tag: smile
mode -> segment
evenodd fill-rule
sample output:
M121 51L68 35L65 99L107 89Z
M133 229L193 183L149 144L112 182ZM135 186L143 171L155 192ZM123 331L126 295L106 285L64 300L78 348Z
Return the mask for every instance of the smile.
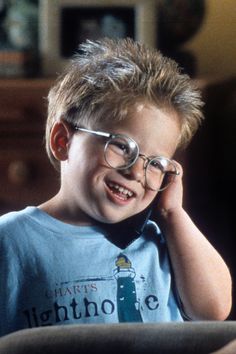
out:
M130 190L116 183L112 182L108 182L107 184L110 190L117 195L118 195L123 199L128 199L134 196L134 193Z

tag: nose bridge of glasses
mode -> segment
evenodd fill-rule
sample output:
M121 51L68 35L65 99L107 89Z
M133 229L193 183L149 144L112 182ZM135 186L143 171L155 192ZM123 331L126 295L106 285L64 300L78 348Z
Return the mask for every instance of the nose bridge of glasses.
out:
M150 160L146 155L139 153L137 159L138 161L140 157L141 160L143 160L143 168L145 171Z

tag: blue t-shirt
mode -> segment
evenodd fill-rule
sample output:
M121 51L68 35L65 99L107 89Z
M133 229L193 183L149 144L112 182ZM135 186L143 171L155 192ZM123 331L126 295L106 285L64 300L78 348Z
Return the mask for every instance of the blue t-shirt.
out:
M166 244L156 224L152 222L148 222L143 234L124 249L120 248L109 240L100 227L77 226L64 223L50 216L36 207L29 207L19 212L12 212L0 217L0 336L21 329L48 325L92 323L142 322L183 321L173 284Z

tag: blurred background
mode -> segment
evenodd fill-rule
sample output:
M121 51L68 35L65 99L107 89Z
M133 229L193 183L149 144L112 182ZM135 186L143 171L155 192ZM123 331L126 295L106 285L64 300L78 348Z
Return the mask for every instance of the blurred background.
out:
M186 151L180 153L179 157L185 168L185 206L196 223L222 255L231 269L234 284L236 279L236 263L235 246L236 228L234 219L236 210L236 166L236 5L235 0L157 0L153 1L143 0L121 2L112 0L108 1L72 1L73 6L67 6L67 0L54 1L40 0L0 0L0 173L0 214L13 210L18 210L28 205L36 205L52 196L58 189L58 179L46 156L43 137L46 114L46 99L47 93L57 74L57 63L65 62L76 49L78 43L86 38L96 39L99 35L110 35L114 37L130 36L137 39L136 21L143 27L148 42L152 30L152 44L179 63L185 72L195 80L202 92L205 101L204 112L206 119ZM155 12L137 20L136 8L141 2L154 4ZM230 319L236 320L236 308L234 304ZM54 65L45 69L45 62L51 58Z

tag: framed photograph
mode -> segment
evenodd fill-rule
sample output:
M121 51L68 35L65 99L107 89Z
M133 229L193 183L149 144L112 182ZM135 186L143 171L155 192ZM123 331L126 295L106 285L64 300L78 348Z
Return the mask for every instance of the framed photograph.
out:
M157 44L157 0L40 0L40 51L42 66L42 72L44 76L55 76L60 73L68 60L76 51L80 43L88 39L96 40L103 37L118 38L130 37L154 48Z

